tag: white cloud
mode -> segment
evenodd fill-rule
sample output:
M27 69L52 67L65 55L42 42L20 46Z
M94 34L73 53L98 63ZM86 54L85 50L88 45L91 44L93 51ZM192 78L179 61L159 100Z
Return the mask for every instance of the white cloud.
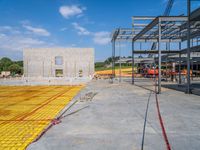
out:
M73 27L77 30L79 35L90 35L90 32L85 28L81 26L77 23L75 22L76 23L72 23Z
M0 31L8 31L12 30L12 27L10 26L0 26Z
M71 47L76 47L78 45L74 44L71 44Z
M50 45L49 42L42 40L38 37L35 37L31 34L26 34L26 30L23 28L7 26L0 26L0 50L13 51L21 51L26 48L35 47L46 47Z
M0 32L3 33L16 34L20 34L20 31L15 27L16 28L9 26L0 26Z
M94 37L93 40L95 44L101 45L105 45L109 44L111 40L110 37L110 32L104 31L100 31L102 32L98 32L94 33Z
M29 31L30 31L35 34L41 36L50 36L50 34L47 30L43 28L39 28L33 27L29 25L23 25L23 27L27 29Z
M35 39L28 37L24 38L20 39L22 40L18 40L19 45L20 44L29 45L40 45L45 43L45 42L41 40Z
M7 36L3 33L0 33L0 38L3 38Z
M66 27L64 27L59 30L61 31L65 31L69 29Z
M0 43L0 49L4 50L13 51L21 51L25 48L34 47L39 47L46 44L45 43L45 42L41 40L32 38L31 37L15 36L5 36L1 38Z
M71 5L73 6L61 6L59 9L59 11L62 16L67 19L74 16L82 16L83 11L87 9L84 7L82 7L82 8L75 5Z
M79 25L79 24L75 22L71 24L73 25L73 26L77 31L78 35L91 35L95 44L101 45L105 45L109 44L111 40L110 36L110 32L105 31L95 32L91 32L89 31L85 28Z

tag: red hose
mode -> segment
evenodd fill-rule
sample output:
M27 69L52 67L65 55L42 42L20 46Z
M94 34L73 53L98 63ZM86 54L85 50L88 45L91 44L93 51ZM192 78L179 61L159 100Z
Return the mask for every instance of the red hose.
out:
M162 130L162 134L164 138L166 144L167 150L171 150L171 147L167 136L163 121L160 111L160 109L158 101L157 93L155 93L156 101L157 111L159 119L160 125Z

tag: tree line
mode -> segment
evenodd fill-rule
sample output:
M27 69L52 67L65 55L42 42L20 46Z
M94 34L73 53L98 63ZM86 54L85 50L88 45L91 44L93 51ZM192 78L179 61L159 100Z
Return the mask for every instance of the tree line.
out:
M113 58L111 57L109 57L103 62L96 62L95 65L95 70L97 71L106 69L110 69L111 67L112 62ZM114 57L114 60L115 62L119 60L120 58L119 56L115 56L117 57ZM132 56L126 56L128 57L123 56L123 58L122 56L121 59L128 58L132 58ZM122 67L126 67L129 65L127 64L122 64ZM120 66L118 65L120 64L115 64L116 67Z
M4 57L0 59L0 73L3 71L10 71L11 73L11 75L15 75L17 74L22 75L23 73L23 61L12 61L10 58Z

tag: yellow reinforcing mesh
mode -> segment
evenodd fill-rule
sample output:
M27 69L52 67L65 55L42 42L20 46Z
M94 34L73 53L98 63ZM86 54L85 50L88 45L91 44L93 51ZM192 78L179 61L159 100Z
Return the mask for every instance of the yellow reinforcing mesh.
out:
M131 67L129 68L122 68L121 71L121 76L128 77L132 76L132 68ZM112 73L112 69L107 70L95 71L95 74L98 75L111 75ZM120 69L115 69L115 74L116 76L120 76ZM135 68L134 69L135 71Z
M48 126L52 119L54 119L58 114L83 87L84 86L0 86L0 149L7 150L5 149L13 150L24 149Z

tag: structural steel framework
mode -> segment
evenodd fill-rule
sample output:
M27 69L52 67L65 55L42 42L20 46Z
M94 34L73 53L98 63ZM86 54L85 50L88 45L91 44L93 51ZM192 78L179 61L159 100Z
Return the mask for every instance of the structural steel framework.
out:
M158 79L158 87L157 92L161 94L161 70L162 54L179 54L179 67L181 62L181 54L187 54L187 89L186 93L190 93L190 53L193 52L200 52L200 44L199 46L200 38L200 7L191 13L190 12L190 0L188 0L188 16L160 16L156 17L150 16L133 16L132 19L133 23L131 28L117 28L112 34L112 78L116 77L115 76L115 43L119 41L128 41L132 43L132 84L134 84L134 54L158 54L158 68L159 72ZM141 50L135 49L135 45L138 41L141 44L149 42L157 42L157 48L155 47L156 50L151 50L151 47L147 50ZM178 50L170 50L170 46L169 46L171 42L177 44ZM187 43L187 47L182 49L183 43ZM166 48L163 48L163 44L166 44ZM179 68L179 78L180 76L180 66ZM194 47L194 43L196 44Z

